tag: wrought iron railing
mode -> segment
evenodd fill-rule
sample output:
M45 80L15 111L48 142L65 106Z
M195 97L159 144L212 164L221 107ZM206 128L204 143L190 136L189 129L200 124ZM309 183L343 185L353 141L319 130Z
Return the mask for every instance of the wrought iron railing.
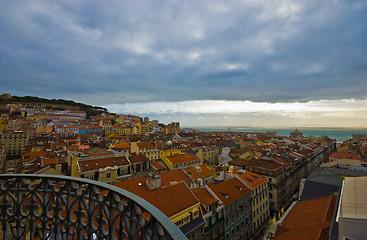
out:
M127 191L111 185L91 180L64 176L19 174L0 174L0 230L2 239L110 239L187 239L177 226L162 212L145 200Z

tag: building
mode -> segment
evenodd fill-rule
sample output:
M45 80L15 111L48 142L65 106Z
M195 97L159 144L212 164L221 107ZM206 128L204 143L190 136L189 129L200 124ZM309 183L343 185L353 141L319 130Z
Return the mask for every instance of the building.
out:
M112 157L96 159L85 160L81 160L77 162L78 172L76 177L86 178L107 183L111 184L117 182L126 180L131 178L131 165L128 159L124 156L120 156L118 157Z
M147 157L150 160L154 160L159 158L159 151L154 143L146 142L132 142L131 145L131 152L139 155L143 155Z
M134 153L133 153L129 156L129 160L131 164L131 168L132 176L133 178L137 178L145 175L147 171L149 171L151 167L150 166L150 160L144 155L138 155Z
M194 165L200 165L201 163L200 159L194 156L187 154L177 154L179 155L174 155L168 156L161 158L164 163L165 163L169 170L180 169L184 169Z
M346 177L343 182L338 211L337 218L339 229L339 239L366 239L367 217L367 204L366 206L367 198L367 177Z
M252 218L253 226L252 230L255 237L261 237L264 232L266 225L270 217L269 206L268 183L267 179L255 173L243 170L238 170L237 174L241 180L245 182L249 187L250 185L252 200Z
M200 206L200 202L198 200L184 182L179 182L175 184L162 187L161 181L161 177L156 175L152 175L147 177L143 177L115 184L116 186L131 192L141 197L149 202L169 217L172 222L176 224L185 235L190 239L204 239L203 235L204 231L204 225L205 223Z
M333 221L334 214L336 207L336 197L332 195L300 201L295 204L292 210L279 221L276 223L277 227L275 235L274 240L285 240L302 239L315 240L334 239L329 237L330 235L330 231ZM353 238L356 239L364 239L363 237L361 238Z
M183 171L189 175L192 179L196 185L196 187L201 187L208 184L214 183L214 179L216 175L215 169L205 164L201 165L193 165L187 168L183 169Z
M223 204L211 191L206 185L204 188L193 189L192 191L196 197L200 200L201 207L205 221L204 231L205 239L211 239L215 240L224 239L224 209Z
M4 117L0 117L0 132L3 132L8 130L8 119Z
M234 177L224 181L217 184L209 184L208 187L223 204L224 206L225 225L224 230L224 239L249 239L252 235L252 218L251 193L251 189L247 186L240 179L238 176L234 176Z
M197 149L196 156L197 157L202 161L200 162L210 165L215 166L218 164L218 160L219 152L218 148L214 146L205 146Z
M8 159L13 158L20 157L23 151L23 149L27 144L28 146L29 139L27 133L23 131L7 131L2 134L1 139L2 143L5 145L4 148L5 153Z

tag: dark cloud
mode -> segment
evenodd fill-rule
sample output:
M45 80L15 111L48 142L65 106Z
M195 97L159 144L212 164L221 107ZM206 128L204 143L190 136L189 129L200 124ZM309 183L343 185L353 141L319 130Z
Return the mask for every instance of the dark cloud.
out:
M67 98L97 105L114 103L199 100L212 99L264 101L269 102L305 101L323 99L365 98L367 89L366 79L367 75L366 16L367 4L363 1L299 1L283 0L274 2L262 1L249 2L229 1L194 1L188 2L152 1L111 1L107 4L99 1L31 1L27 2L13 1L0 1L0 56L0 83L4 92L21 95L32 95L55 98Z

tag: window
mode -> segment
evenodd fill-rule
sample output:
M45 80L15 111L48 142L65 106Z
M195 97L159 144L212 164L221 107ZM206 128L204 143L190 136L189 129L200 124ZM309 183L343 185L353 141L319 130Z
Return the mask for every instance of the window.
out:
M111 172L109 172L106 174L106 178L110 178L111 176Z

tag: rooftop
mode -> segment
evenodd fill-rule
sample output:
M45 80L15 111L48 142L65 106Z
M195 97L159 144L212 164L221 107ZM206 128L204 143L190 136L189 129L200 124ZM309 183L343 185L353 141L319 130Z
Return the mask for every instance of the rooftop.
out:
M341 216L344 218L363 219L367 220L367 177L346 177L344 181L343 189L342 204L342 211Z

